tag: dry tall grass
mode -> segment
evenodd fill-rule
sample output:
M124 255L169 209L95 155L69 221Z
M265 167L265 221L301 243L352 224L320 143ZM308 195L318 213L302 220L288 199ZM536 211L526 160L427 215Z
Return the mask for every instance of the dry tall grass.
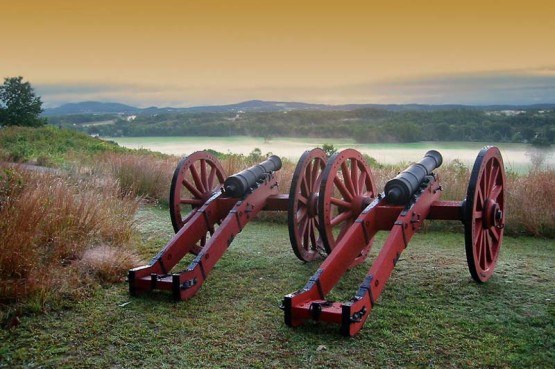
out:
M117 180L123 194L131 193L147 200L167 203L169 195L170 182L174 171L178 161L176 157L162 158L147 155L125 154L108 153L98 157L96 172L105 173L109 174Z
M551 169L536 169L526 174L507 173L506 198L506 235L529 235L555 238L555 171ZM125 154L106 154L98 162L103 171L113 175L119 182L122 189L144 197L166 203L172 174L179 159L172 157L163 159L150 156ZM443 188L442 199L460 201L465 198L471 169L457 160L445 164L437 170ZM231 154L220 160L227 175L236 173L265 159L262 155L257 157ZM408 166L407 164L388 166L372 164L371 168L378 191L383 191L386 182ZM276 173L281 193L288 193L296 163L283 159L283 168ZM284 214L260 214L259 218L272 221L285 221Z
M129 250L134 241L134 216L138 206L137 196L166 202L172 174L178 161L176 157L163 158L154 156L123 154L102 154L87 171L74 170L74 176L63 177L59 174L29 172L20 168L0 166L0 302L0 318L5 318L5 303L23 302L33 309L40 309L79 297L99 283L122 280L129 268L137 264L137 257ZM555 171L551 169L535 169L524 176L508 172L506 187L506 234L555 237ZM442 200L461 200L465 198L471 170L457 161L446 164L437 170L444 190ZM228 176L238 172L264 159L229 154L221 162ZM395 166L372 165L372 169L378 190L382 191L386 181L404 169L405 165ZM288 193L296 163L284 160L282 169L276 173L281 193ZM263 220L285 222L286 214L262 213Z
M507 188L508 196L506 217L507 230L509 234L522 235L529 235L555 238L555 170L551 169L545 169L543 170L534 170L530 172L525 176L520 176L512 173L507 176Z
M555 238L555 169L535 169L526 174L507 173L506 190L506 225L505 234L515 236L526 235ZM451 161L436 170L443 188L442 200L448 200L461 201L465 199L470 176L471 169L458 161ZM382 192L386 182L408 166L406 165L371 166L374 180L378 191ZM283 167L277 174L281 193L288 193L296 163L285 161ZM251 163L234 156L229 163L226 158L222 162L225 168L231 167L234 171L239 171L247 167ZM283 214L276 214L272 215L260 214L259 218L271 221L282 221L286 219ZM442 227L441 222L435 222L442 229L450 229L452 224L443 222L448 227ZM455 229L460 230L460 226L455 226Z
M2 248L0 255L0 303L11 302L26 302L37 309L41 309L51 304L55 305L64 300L78 297L95 283L120 279L125 275L125 271L136 262L130 249L134 234L134 217L138 204L134 197L121 196L117 183L104 179L99 183L94 180L82 181L45 173L30 172L19 168L0 166L0 244ZM83 261L83 256L99 246L118 250L119 270L107 269L98 264L92 269L90 259Z

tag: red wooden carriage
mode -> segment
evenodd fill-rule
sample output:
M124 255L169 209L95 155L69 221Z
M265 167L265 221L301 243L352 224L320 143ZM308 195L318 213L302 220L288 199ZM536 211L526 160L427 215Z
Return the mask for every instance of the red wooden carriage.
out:
M307 150L299 161L294 173L289 194L280 194L275 172L281 168L281 160L276 155L259 164L227 178L217 158L206 152L197 152L181 160L175 171L171 185L170 214L176 234L149 264L129 271L129 288L132 295L157 289L170 291L175 300L185 300L196 294L212 269L236 236L260 210L287 211L290 240L295 255L301 260L308 262L327 256L316 272L302 289L285 296L282 307L286 325L297 326L310 319L339 324L342 335L353 336L360 330L381 293L402 252L426 219L460 220L464 224L466 253L470 275L479 283L488 281L494 271L503 237L505 173L501 154L496 147L485 147L480 152L473 166L466 199L459 201L440 201L442 187L435 171L443 163L439 151L429 151L421 161L412 165L387 183L383 192L377 191L372 172L360 153L351 149L346 149L328 158L322 149ZM353 298L344 303L329 301L325 298L346 271L365 260L373 243L374 235L379 231L389 231L389 235ZM187 253L195 254L195 258L185 270L174 272L174 267Z

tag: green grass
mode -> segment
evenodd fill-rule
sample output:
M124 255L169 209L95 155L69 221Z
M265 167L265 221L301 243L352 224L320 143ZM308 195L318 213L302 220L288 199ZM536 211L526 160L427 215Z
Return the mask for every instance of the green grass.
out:
M61 167L71 163L86 163L95 162L99 154L120 153L126 153L164 159L167 155L146 150L132 150L119 146L116 142L103 140L94 138L84 133L68 129L62 129L51 126L39 127L41 128L17 127L3 127L0 131L0 160L19 162L34 162L42 166Z
M263 223L250 223L235 240L197 295L187 302L173 303L167 293L155 293L135 298L129 297L125 283L98 290L92 298L77 304L73 309L44 315L23 317L19 328L0 332L0 368L128 368L139 367L162 368L178 367L189 368L301 368L354 367L507 368L550 368L555 363L555 308L553 297L555 278L552 269L555 264L555 246L553 242L530 238L505 238L496 273L487 284L479 285L471 281L464 256L464 240L462 234L432 233L416 235L402 256L382 296L360 334L352 339L340 337L337 326L311 323L293 329L284 326L282 310L277 309L283 295L302 287L317 268L317 264L302 264L290 249L286 226ZM147 207L139 213L144 243L141 253L146 260L152 257L165 243L172 232L167 210ZM335 298L348 299L354 294L369 266L368 262L346 274L341 283L332 293ZM386 235L380 235L373 256Z
M89 157L106 152L128 152L129 150L119 146L115 143L91 138L89 135L71 130L57 128L50 126L39 128L15 127L4 128L0 130L0 159L4 159L19 162L35 161L42 165L53 166L58 166L64 163L72 156L85 157Z

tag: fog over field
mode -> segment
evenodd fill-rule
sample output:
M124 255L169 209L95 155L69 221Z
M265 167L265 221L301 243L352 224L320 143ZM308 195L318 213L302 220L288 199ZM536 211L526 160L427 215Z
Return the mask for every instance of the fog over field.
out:
M406 144L360 144L348 139L284 138L275 138L266 143L263 138L241 136L223 137L126 137L108 138L123 146L131 148L143 148L168 154L180 156L189 154L195 151L209 149L225 153L234 153L247 155L257 147L264 154L269 152L296 161L305 150L328 143L339 149L348 148L354 148L374 158L379 162L390 164L415 161L424 155L427 150L434 149L440 151L445 161L458 160L469 166L473 164L480 149L486 145L495 145L501 149L507 169L520 172L527 171L531 165L531 161L542 161L544 165L555 167L555 148L537 149L525 144L502 143L452 142L423 142Z

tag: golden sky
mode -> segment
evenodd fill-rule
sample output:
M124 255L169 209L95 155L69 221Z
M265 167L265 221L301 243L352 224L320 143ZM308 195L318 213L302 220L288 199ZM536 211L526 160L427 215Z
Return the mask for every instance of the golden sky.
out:
M435 0L330 1L244 0L145 1L141 0L0 0L0 70L4 76L22 75L37 87L47 105L91 99L127 102L141 106L158 105L184 106L229 103L250 99L336 103L478 103L545 102L555 95L555 1Z

